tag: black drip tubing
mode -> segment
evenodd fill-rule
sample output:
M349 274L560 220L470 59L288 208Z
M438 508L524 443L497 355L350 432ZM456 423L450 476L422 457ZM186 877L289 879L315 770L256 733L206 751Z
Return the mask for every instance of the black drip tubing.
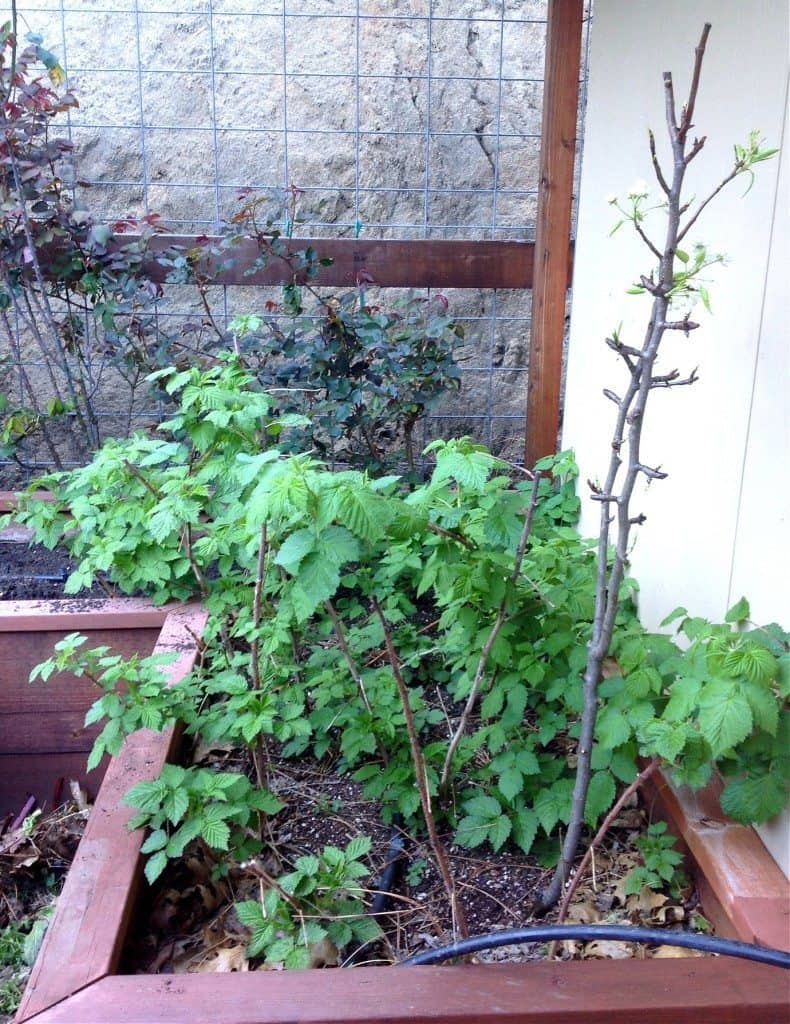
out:
M425 951L400 962L398 966L428 965L505 945L553 941L563 939L586 941L602 939L629 942L676 946L698 950L708 953L737 957L790 970L790 953L768 947L692 933L621 925L554 925L534 926L495 932L462 940L440 948Z
M402 830L402 817L399 813L393 817L393 829L384 867L375 884L376 894L372 902L368 915L375 917L387 911L391 902L391 895L397 884L399 875L405 864L405 837ZM343 966L352 967L362 959L366 944L355 946L345 960Z

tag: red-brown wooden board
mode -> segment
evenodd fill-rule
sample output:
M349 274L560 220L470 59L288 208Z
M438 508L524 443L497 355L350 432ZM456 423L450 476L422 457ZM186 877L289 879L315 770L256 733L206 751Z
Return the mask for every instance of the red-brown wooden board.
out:
M719 800L723 784L717 774L703 790L693 791L686 787L674 787L662 773L658 771L649 781L646 788L646 799L653 801L673 833L679 837L688 849L694 865L704 911L721 935L790 951L790 884L754 829L729 819L722 811Z
M300 1021L306 1024L380 1024L400 1022L550 1024L788 1024L788 978L784 972L745 962L713 958L419 968L378 968L313 972L258 972L228 976L126 977L116 975L139 881L141 832L130 833L124 828L130 812L120 801L130 784L157 774L173 743L173 736L142 732L133 736L110 766L20 1008L19 1021L33 1017L42 1024L122 1024L179 1024L282 1024ZM157 648L181 650L183 659L169 668L171 679L179 678L193 660L204 613L200 608L170 613Z
M788 1024L788 973L748 962L701 959L551 963L508 965L337 969L333 970L146 977L109 977L34 1018L38 1024L379 1024Z
M0 816L17 812L29 794L35 796L40 807L49 807L61 778L63 798L68 797L68 780L75 779L94 797L103 774L103 767L89 774L86 770L87 758L99 726L84 728L84 714L101 692L86 678L62 673L46 682L29 683L31 669L51 655L55 644L67 632L84 632L93 646L106 645L124 658L135 652L151 653L165 615L160 609L153 609L148 602L130 601L121 604L125 615L118 619L118 602L69 600L57 604L58 617L47 616L47 623L61 622L61 628L42 629L42 609L53 609L53 602L0 602ZM63 616L63 608L80 606L80 613ZM115 629L101 628L111 620L117 624Z
M576 138L582 26L584 7L583 0L553 0L548 10L540 172L527 398L525 464L531 468L539 458L555 452L560 422L560 402L567 289L570 283L567 275Z
M328 257L333 261L330 266L320 267L312 283L329 286L355 286L364 273L364 279L383 287L485 289L530 289L533 284L534 242L518 240L471 240L331 239L299 238L282 242L290 252L300 252L312 247L321 258ZM218 257L209 257L199 264L201 276L221 285L270 285L293 281L294 271L287 261L273 257L266 266L248 273L260 255L260 247L254 238L242 237ZM161 252L174 246L189 251L199 244L204 251L220 242L220 237L163 235L154 235L149 244L150 253ZM164 282L170 270L152 258L144 264L145 272L155 281ZM570 248L566 237L565 246L567 280L570 272ZM137 241L138 236L117 235L118 244ZM219 263L231 264L218 270Z
M160 735L143 729L127 739L119 755L111 760L62 892L17 1014L21 1020L57 1003L87 985L113 972L117 968L139 881L141 831L129 832L125 826L134 811L122 803L123 796L136 782L157 777L175 742L173 729ZM163 621L154 653L174 653L177 659L161 667L170 685L190 671L198 654L198 640L208 615L199 605L187 605L165 610L138 606L131 614L143 618L155 614Z

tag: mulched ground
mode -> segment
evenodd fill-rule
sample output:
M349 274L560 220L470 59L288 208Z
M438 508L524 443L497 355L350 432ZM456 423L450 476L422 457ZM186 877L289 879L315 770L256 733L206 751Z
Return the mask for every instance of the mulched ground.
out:
M234 915L230 900L259 898L259 879L240 871L221 881L212 877L213 861L208 851L194 846L181 864L168 867L150 891L146 914L138 920L127 948L125 970L134 973L173 973L273 969L247 960L244 954L248 936ZM289 805L271 824L270 847L263 866L271 876L290 870L296 858L330 844L343 847L355 836L368 835L373 842L368 898L372 898L389 853L394 829L381 821L378 804L364 799L359 785L312 761L273 761L272 789ZM647 825L644 811L636 806L625 809L596 855L594 875L581 883L568 915L568 922L636 924L668 928L697 926L696 893L690 886L677 900L649 890L629 897L623 894L623 878L641 861L633 842ZM528 925L529 909L552 874L533 857L515 851L467 850L447 845L451 864L472 935ZM388 908L380 919L385 938L355 956L355 964L391 964L422 951L452 942L453 934L446 896L426 842L405 835L407 856ZM667 946L651 951L631 944L599 941L595 943L561 943L557 952L563 958L621 958L694 954ZM495 962L544 958L546 945L505 946L476 955L478 961ZM321 949L315 967L343 964Z
M72 792L75 798L53 812L43 814L35 812L23 822L18 822L10 816L0 822L0 996L0 1024L7 1024L12 1020L15 998L20 996L44 934L46 926L83 832L89 813L84 793L72 784ZM21 933L24 937L24 946L18 957L10 955ZM6 931L10 925L13 933Z

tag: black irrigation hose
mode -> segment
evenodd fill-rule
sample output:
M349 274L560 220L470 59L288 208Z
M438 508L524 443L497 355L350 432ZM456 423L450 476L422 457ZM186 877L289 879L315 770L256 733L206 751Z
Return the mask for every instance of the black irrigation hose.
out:
M376 894L372 902L368 915L374 918L387 911L391 902L391 895L397 884L399 876L405 865L405 859L406 839L402 830L402 817L399 813L393 817L393 829L385 863L381 873L375 883ZM353 967L362 957L367 944L360 944L355 946L344 962L345 967Z
M491 933L466 939L443 947L423 952L400 962L399 966L427 965L489 949L512 944L543 942L566 939L588 941L599 939L676 946L699 950L704 952L737 957L786 969L790 969L790 953L768 947L762 947L747 943L690 933L620 925L541 925Z

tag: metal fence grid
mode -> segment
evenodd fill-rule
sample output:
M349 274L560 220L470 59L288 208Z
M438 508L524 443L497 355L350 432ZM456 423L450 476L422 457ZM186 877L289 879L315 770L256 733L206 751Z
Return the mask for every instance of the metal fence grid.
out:
M62 126L75 146L75 203L108 218L158 211L172 233L214 232L232 215L240 189L275 190L299 186L302 218L294 234L314 237L515 239L534 237L539 158L546 0L145 0L43 0L17 4L21 29L42 33L46 45L58 55L81 105ZM468 432L518 462L523 438L531 292L462 291L447 296L468 337L461 354L462 388L425 422L425 437ZM217 311L226 323L243 302L251 312L257 299L247 288L217 289ZM183 288L158 315L175 318L195 316L195 300ZM584 28L579 137L583 118L590 16L587 10ZM134 422L150 421L152 410L140 409Z

